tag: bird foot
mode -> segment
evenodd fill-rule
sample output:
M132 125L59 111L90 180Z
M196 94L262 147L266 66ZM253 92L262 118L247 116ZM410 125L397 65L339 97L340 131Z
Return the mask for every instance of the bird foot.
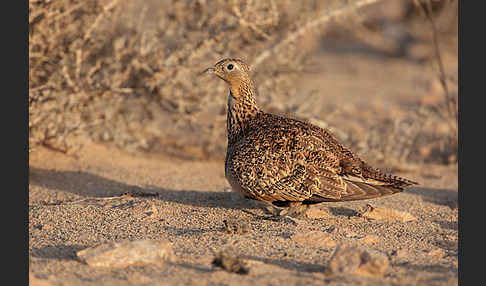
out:
M271 216L266 219L274 220L278 221L279 220L289 220L296 224L302 221L301 219L306 212L309 208L309 205L304 205L299 202L289 202L288 206L282 207L276 206L272 203L261 201L255 201L265 212Z
M276 217L280 216L280 215L284 209L274 206L270 204L265 204L267 205L263 206L263 210L268 214L273 215L271 216Z
M283 208L277 207L273 205L269 204L263 207L265 211L270 214L272 219L279 220L289 220L296 224L302 221L298 218L300 218L304 215L308 208L308 206L306 205L300 205Z
M291 206L282 210L279 214L279 216L283 216L295 218L298 218L303 216L309 208L309 207L310 206L306 205L298 204L300 205L292 206Z

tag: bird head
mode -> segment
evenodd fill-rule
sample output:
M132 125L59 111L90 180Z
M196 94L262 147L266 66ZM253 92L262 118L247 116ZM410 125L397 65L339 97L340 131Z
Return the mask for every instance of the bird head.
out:
M237 87L238 85L250 82L250 70L248 65L240 59L235 59L227 58L218 62L213 66L206 69L203 73L210 73L214 74L223 80L231 86L229 87Z

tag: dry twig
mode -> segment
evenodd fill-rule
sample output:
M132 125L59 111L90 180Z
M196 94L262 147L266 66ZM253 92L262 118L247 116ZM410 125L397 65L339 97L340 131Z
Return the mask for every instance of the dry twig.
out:
M447 83L447 77L444 66L440 51L439 44L438 34L439 34L436 22L434 18L434 12L433 12L431 0L425 0L425 5L422 5L418 0L414 0L415 7L418 7L422 14L427 19L430 24L432 32L432 37L434 50L434 54L438 65L439 71L439 78L444 94L445 98L445 102L447 106L447 112L454 120L448 120L447 116L442 115L442 111L436 110L438 114L444 117L447 121L452 131L457 134L458 111L457 106L457 100L455 96L450 93ZM453 136L457 138L457 135Z
M362 7L376 3L383 0L360 0L352 4L346 5L338 9L328 12L317 18L312 20L297 30L291 33L283 40L278 43L270 49L266 50L257 57L256 58L251 65L255 69L263 62L269 57L273 54L280 52L284 47L293 42L310 30L319 26L325 24L338 17L344 16L353 12Z

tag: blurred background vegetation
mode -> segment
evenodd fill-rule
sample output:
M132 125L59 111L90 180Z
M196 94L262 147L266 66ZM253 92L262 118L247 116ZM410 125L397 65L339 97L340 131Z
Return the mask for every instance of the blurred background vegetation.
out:
M222 81L199 75L203 69L226 57L240 57L250 64L259 92L257 101L263 109L274 113L289 114L330 129L339 139L371 162L388 164L423 163L452 164L457 163L457 74L458 0L304 0L300 1L282 0L259 1L225 0L155 0L133 1L103 0L29 0L29 151L34 152L39 144L66 153L76 153L86 140L106 143L133 152L154 152L190 159L224 159L226 147L226 104L227 88Z

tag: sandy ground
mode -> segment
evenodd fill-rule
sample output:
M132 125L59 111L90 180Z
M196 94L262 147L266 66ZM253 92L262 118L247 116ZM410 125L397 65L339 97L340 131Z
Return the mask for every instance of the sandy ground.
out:
M245 199L240 199L227 190L229 186L224 177L223 162L184 161L161 157L124 153L108 146L88 144L73 157L41 148L30 154L29 217L29 255L31 285L284 285L322 285L323 281L333 285L457 285L458 252L457 167L431 165L416 171L399 174L420 182L420 186L386 198L344 203L327 203L316 206L326 214L318 219L303 218L293 221L289 219L269 220L266 213ZM122 268L100 268L87 265L78 259L75 252L110 241L146 239L169 240L174 248L174 260L161 265L130 266ZM385 253L390 258L390 268L384 277L368 277L353 275L327 275L323 272L333 252L339 243L353 243ZM249 270L247 275L228 273L211 265L213 253L230 245L247 263ZM407 222L366 219L355 214L366 205L407 212L417 219ZM316 243L294 239L296 234L308 233L316 230L327 231L333 243ZM237 219L248 225L248 233L234 234L226 232L223 221ZM156 197L130 197L118 196L127 192L157 193Z

